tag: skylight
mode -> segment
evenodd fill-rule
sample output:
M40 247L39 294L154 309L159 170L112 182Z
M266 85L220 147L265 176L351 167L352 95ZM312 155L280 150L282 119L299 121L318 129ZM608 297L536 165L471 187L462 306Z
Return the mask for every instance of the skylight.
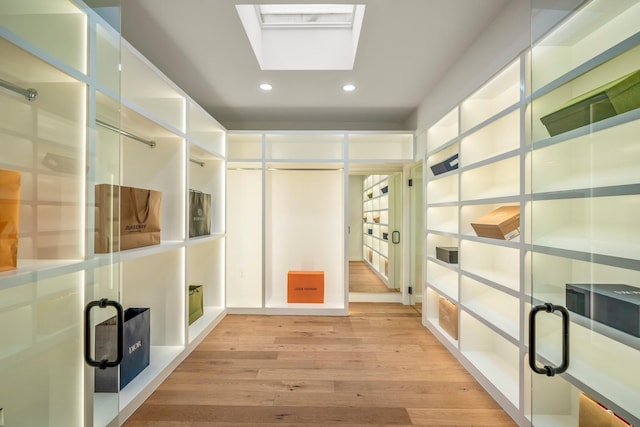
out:
M236 8L241 21L257 60L262 70L349 70L353 68L366 5L355 4L237 4Z
M293 26L312 27L350 28L353 26L355 11L355 5L345 4L263 4L256 6L257 11L262 27L295 27Z

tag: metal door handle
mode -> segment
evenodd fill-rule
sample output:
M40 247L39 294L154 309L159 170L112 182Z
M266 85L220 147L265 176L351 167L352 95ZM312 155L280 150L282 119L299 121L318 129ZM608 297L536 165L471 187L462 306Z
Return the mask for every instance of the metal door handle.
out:
M569 312L565 307L551 304L552 303L546 303L541 305L535 306L531 309L529 316L529 365L534 372L544 375L551 376L565 372L569 366ZM560 312L562 316L563 327L562 336L562 362L560 366L554 367L547 365L541 368L536 363L536 316L540 311L544 311L548 313Z
M87 304L84 315L85 342L84 355L85 360L88 365L102 369L118 366L122 361L124 350L124 310L119 302L110 300L104 298L97 301L92 301ZM112 361L105 359L98 361L91 358L91 329L90 312L94 307L105 308L109 306L115 307L117 314L117 319L116 323L117 329L117 355L116 360Z
M395 244L399 244L400 242L400 232L398 231L393 231L392 234L392 243Z

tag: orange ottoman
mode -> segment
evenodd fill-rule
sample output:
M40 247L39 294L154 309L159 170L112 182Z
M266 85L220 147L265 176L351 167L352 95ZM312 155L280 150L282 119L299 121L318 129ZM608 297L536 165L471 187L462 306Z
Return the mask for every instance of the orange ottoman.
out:
M324 271L288 271L288 284L287 303L324 303Z

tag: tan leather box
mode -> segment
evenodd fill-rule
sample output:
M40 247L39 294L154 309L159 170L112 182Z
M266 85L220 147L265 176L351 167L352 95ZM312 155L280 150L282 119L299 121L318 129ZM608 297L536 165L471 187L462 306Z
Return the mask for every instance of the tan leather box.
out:
M439 299L439 326L449 335L456 340L458 339L458 306L445 298L441 297Z
M584 393L581 393L579 399L579 427L630 427L630 424L617 416L612 412Z
M474 230L479 237L485 237L505 240L509 240L519 235L520 219L520 210L519 206L503 206L473 221L471 224Z

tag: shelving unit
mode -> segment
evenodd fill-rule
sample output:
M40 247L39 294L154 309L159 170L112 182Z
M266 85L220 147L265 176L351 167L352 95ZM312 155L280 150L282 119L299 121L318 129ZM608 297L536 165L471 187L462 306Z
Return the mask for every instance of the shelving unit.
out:
M548 379L532 373L528 364L528 314L532 306L548 302L566 306L565 285L569 283L623 283L640 288L640 254L637 243L640 236L631 213L639 211L640 177L635 166L639 162L636 139L640 109L633 110L551 137L539 119L557 109L567 101L637 69L640 40L635 23L640 17L640 4L636 1L612 2L591 0L567 15L560 23L540 25L534 21L534 31L541 31L530 52L526 52L418 137L425 139L425 253L425 326L430 329L520 425L552 426L575 426L578 422L578 397L583 391L634 425L640 423L640 375L629 369L640 350L638 338L571 312L570 368L567 372ZM472 220L504 205L520 206L520 236L508 241L478 237L470 225ZM561 317L546 314L537 320L537 364L560 364ZM438 325L438 299L442 296L459 305L459 340L454 339ZM435 246L458 246L459 265L443 262L435 258ZM459 168L434 176L429 167L454 155L459 153ZM551 16L534 12L535 20Z
M425 181L426 185L426 249L425 272L427 302L423 322L477 378L516 421L522 422L520 380L522 374L521 361L526 351L520 343L523 300L521 285L525 245L520 236L508 241L477 236L470 223L501 206L523 206L525 144L522 137L525 96L520 83L523 78L525 55L515 60L426 131ZM439 326L438 300L442 296L458 306L459 339L455 340ZM450 264L436 259L436 248L440 246L458 248L458 264ZM430 167L458 153L458 167L441 174L434 174Z
M34 101L0 88L0 148L3 152L0 168L20 171L22 179L18 269L0 273L0 341L6 342L0 354L0 374L6 387L0 387L0 400L6 424L14 426L49 425L51 419L66 426L116 426L124 421L225 315L226 175L226 130L160 72L90 8L70 0L50 0L22 4L14 3L0 5L0 50L4 59L0 68L0 79L39 91ZM119 393L93 393L94 369L85 365L82 355L85 303L103 298L119 301L125 307L151 307L151 363ZM94 186L103 183L148 188L162 192L161 244L107 254L94 254L95 210ZM212 235L188 239L188 188L212 194ZM189 327L187 319L188 284L196 281L204 285L205 315ZM93 324L113 316L112 310L92 310Z
M227 286L227 307L231 312L250 313L322 314L341 315L348 311L347 260L347 214L348 176L350 172L382 165L388 168L402 170L402 166L413 162L413 135L409 132L270 131L266 132L230 132L228 138L228 208L236 216L228 219ZM384 186L379 178L374 185L371 177L371 189L377 195L365 201L368 218L363 225L363 240L371 252L371 263L384 272L384 260L391 256L383 232L391 240L389 225L387 197L379 190ZM287 272L291 270L325 271L325 303L287 303Z
M640 288L640 258L637 241L639 235L637 224L630 222L629 210L638 209L639 176L629 165L640 160L633 143L640 116L637 109L556 135L550 136L540 119L571 99L638 69L637 57L640 53L640 37L633 22L640 18L640 3L632 1L612 3L594 0L586 4L534 44L532 51L531 153L530 158L532 200L527 208L531 224L531 263L532 283L527 285L526 294L536 303L543 300L566 306L565 283L623 283ZM576 399L580 391L585 392L634 425L640 423L640 375L624 367L639 356L640 339L571 312L571 363L568 371L562 376L568 390L557 397ZM550 315L538 320L538 359L555 361L558 357L559 320ZM526 415L535 422L538 418L550 419L548 407L534 408ZM535 383L530 395L534 402L547 390ZM575 408L564 415L575 424L578 414ZM588 25L583 19L590 16Z
M389 192L391 185L391 177L387 175L369 175L364 178L363 185L363 248L364 260L369 266L388 287L389 283L389 269L393 262L389 257L389 247L392 237L389 228L390 202L393 192Z

